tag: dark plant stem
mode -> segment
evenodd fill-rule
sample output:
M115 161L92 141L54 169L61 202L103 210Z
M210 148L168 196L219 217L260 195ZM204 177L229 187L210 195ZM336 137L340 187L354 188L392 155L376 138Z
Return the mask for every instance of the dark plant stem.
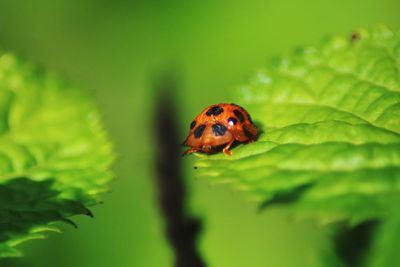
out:
M165 219L166 229L166 235L173 248L175 256L175 266L180 267L201 267L206 266L196 247L198 237L201 230L201 224L199 220L190 216L185 210L186 191L181 168L181 154L179 144L180 143L174 107L172 100L175 85L171 79L167 79L162 81L158 91L159 95L155 110L154 118L157 149L156 162L157 175L156 180L159 192L159 203L161 211Z

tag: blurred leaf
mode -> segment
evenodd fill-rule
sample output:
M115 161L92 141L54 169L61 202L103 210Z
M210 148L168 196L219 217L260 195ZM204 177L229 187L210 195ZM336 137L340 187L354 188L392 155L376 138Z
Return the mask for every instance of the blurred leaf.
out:
M84 214L91 216L90 211L85 207L99 202L98 194L107 190L106 183L112 178L109 168L113 158L112 148L101 125L99 114L90 97L83 92L61 81L53 74L38 72L32 65L18 60L12 54L0 52L0 257L21 256L20 252L13 247L29 239L44 238L43 231L58 231L51 223L59 220L76 226L68 217L73 215Z
M392 196L400 193L400 39L398 35L383 26L378 26L371 31L361 29L348 37L333 37L325 41L318 47L309 47L296 50L290 57L273 60L266 70L259 71L250 83L241 87L233 101L246 107L262 131L258 141L252 144L240 145L232 150L233 155L228 157L221 153L214 155L197 154L200 158L196 164L200 176L210 177L215 182L232 184L235 188L246 191L257 201L265 206L276 203L291 203L290 207L300 216L315 216L326 223L338 220L348 220L353 224L371 218L381 218L387 215L386 205L392 201Z
M397 208L393 211L395 215L387 220L380 228L377 233L376 238L374 244L372 248L372 252L368 258L368 265L365 266L374 267L385 267L400 266L400 256L398 252L400 251L400 213Z

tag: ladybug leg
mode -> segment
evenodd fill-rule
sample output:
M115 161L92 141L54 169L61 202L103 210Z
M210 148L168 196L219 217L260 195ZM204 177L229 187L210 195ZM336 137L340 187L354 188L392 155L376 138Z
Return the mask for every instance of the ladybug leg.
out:
M185 151L182 155L183 156L191 154L196 152L199 151L198 149L194 148L189 148L189 149Z
M223 153L227 155L227 156L231 156L232 152L229 150L231 146L235 140L234 138L233 140L228 143L223 149Z

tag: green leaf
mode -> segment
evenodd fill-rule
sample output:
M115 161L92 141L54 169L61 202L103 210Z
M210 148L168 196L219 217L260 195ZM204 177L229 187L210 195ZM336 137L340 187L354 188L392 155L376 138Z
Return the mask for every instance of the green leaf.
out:
M232 150L233 155L229 157L221 153L213 155L197 154L200 158L196 164L199 175L209 177L216 183L229 183L237 189L245 191L256 201L264 206L276 203L290 204L290 208L301 216L314 216L325 222L345 220L355 223L371 218L382 218L388 215L386 207L392 200L392 196L400 194L400 36L383 26L378 26L370 31L362 29L356 31L355 38L335 36L326 40L319 46L298 49L288 57L273 60L265 70L260 70L249 83L239 88L233 101L245 107L261 130L258 141L251 144L240 145Z
M62 81L54 74L38 71L33 65L19 60L13 54L0 52L0 257L20 256L22 254L14 247L23 241L44 237L43 231L58 231L51 223L61 221L75 225L68 217L80 214L92 216L87 207L100 202L99 193L107 190L107 182L113 177L109 169L113 159L112 147L100 121L100 115L88 94Z
M385 222L383 224L380 228L378 232L374 243L372 248L372 252L368 257L368 265L365 266L374 267L385 267L400 266L400 258L399 254L400 246L400 213L397 208L394 211L394 215Z

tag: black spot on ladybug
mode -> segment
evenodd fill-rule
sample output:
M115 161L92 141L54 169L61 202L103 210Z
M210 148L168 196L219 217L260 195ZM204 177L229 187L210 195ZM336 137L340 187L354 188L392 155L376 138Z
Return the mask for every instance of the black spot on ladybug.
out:
M249 138L253 138L253 134L245 127L243 127L243 131L246 137Z
M244 121L244 117L242 112L236 109L232 111L234 112L234 113L242 124Z
M250 114L247 114L248 119L252 125L253 124L254 124L251 118Z
M236 124L237 123L237 119L236 119L232 117L231 117L229 118L228 119L228 124L232 126Z
M193 123L190 124L190 129L193 129L196 125L196 121L195 120L191 122Z
M223 125L219 123L215 123L217 124L212 125L212 130L215 136L223 136L227 130L227 128Z
M206 113L207 116L215 115L214 116L221 114L224 110L224 109L218 106L213 106L215 107L211 107Z
M194 134L195 138L200 138L202 135L206 127L206 126L207 125L203 124L199 126L194 130Z

